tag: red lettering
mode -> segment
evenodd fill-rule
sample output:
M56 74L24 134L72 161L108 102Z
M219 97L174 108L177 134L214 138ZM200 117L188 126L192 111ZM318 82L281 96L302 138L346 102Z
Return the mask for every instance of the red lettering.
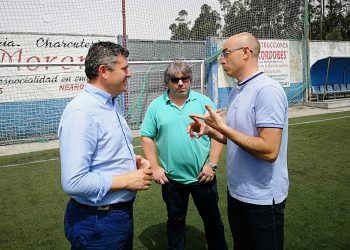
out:
M10 53L2 49L0 49L0 51L2 51L1 61L0 62L3 63L4 63L4 62L6 55L8 59L9 60L5 61L6 64L8 62L9 63L13 62L13 57L17 52L18 54L17 62L20 63L22 58L22 54L23 50L21 49L20 49L12 54L11 56Z
M286 59L287 57L286 53L288 52L286 51L261 51L259 57L260 60L279 60Z
M87 57L81 56L78 57L80 63L81 62L85 62L85 58ZM79 68L81 71L82 67L84 67L84 65L80 65Z
M50 63L59 61L63 63L71 63L75 62L82 63L82 65L79 65L79 69L82 69L84 67L83 63L85 60L85 56L79 56L75 57L71 56L53 56L55 55L50 56L32 55L30 57L26 57L25 58L23 49L20 49L14 52L13 53L8 51L9 50L0 49L0 63L19 63L23 62L36 64L35 63L45 62ZM37 70L40 66L27 66L28 70L33 71ZM61 67L65 70L69 70L73 68L72 66L63 66ZM50 66L49 65L45 66L45 70L48 70ZM20 72L21 68L19 65L16 69Z
M40 62L40 58L36 56L31 56L33 57L28 58L26 62L29 63L30 63L33 58L35 59L38 64ZM28 66L28 68L27 66L28 70L33 71L37 70L39 66L32 67Z
M57 56L53 56L51 59L50 56L47 56L43 58L46 60L44 61L50 63L56 59L57 59ZM47 67L46 65L45 70L48 70L48 66Z
M83 89L85 85L82 83L77 83L73 84L61 84L59 87L59 91L75 91Z
M62 63L65 62L66 59L69 58L70 58L70 62L73 62L74 61L73 57L69 56L65 56L64 59L63 57L61 61ZM72 68L70 67L68 67L62 66L63 69L67 69L67 70Z

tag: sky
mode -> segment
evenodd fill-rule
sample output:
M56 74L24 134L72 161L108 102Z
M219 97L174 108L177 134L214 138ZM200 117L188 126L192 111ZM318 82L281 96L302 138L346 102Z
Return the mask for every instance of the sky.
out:
M35 0L1 0L0 11L0 32L14 32L47 33L82 34L95 34L114 35L122 33L122 27L121 0ZM127 32L130 39L166 40L170 39L171 34L169 27L176 19L180 10L185 9L188 13L189 20L193 26L194 21L199 15L201 6L206 3L220 13L220 6L218 0L178 0L174 1L158 0L125 0L126 4L126 14Z

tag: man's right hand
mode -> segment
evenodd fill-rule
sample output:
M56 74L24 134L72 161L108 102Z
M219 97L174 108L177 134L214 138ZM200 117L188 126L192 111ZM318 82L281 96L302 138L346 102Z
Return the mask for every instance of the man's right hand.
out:
M226 125L222 117L221 118L222 112L221 110L215 111L208 105L204 105L207 110L207 112L203 115L197 114L193 114L189 115L195 122L193 123L199 123L200 125L200 130L199 134L208 134L210 131L210 129L202 125L199 120L203 120L206 125L215 130L220 132L222 128Z
M150 167L141 168L127 174L117 176L113 176L112 182L112 186L111 190L113 191L124 190L131 190L135 191L144 190L148 190L152 183L153 179L151 167L149 166Z
M195 116L197 115L189 115L191 119L193 119L194 122L190 123L187 128L187 133L189 133L190 137L193 138L199 138L204 135L208 134L210 129L209 126L204 123L200 122L200 120Z
M159 166L153 166L152 168L153 172L153 176L154 180L157 184L161 184L162 185L169 182L169 181L166 176L165 174L165 170L161 167Z

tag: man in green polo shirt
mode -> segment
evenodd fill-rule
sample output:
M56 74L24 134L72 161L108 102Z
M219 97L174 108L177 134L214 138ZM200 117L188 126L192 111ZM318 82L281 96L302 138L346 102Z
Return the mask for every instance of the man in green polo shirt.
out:
M167 208L168 217L167 226L168 249L185 249L186 217L190 193L203 221L208 249L218 249L223 250L227 249L224 233L224 228L218 206L218 197L215 173L218 161L223 148L222 144L205 136L193 141L187 133L187 127L192 121L189 115L195 113L206 114L205 104L209 104L215 109L213 102L207 97L190 89L192 77L192 71L190 66L182 62L172 62L165 71L164 78L167 89L164 94L153 100L148 109L141 127L142 145L146 157L151 163L154 181L162 185L162 196Z

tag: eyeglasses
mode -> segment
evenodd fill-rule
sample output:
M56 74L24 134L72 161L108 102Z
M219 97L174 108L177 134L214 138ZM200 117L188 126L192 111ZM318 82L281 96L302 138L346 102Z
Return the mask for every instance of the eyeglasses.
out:
M221 56L223 58L227 58L229 54L242 49L247 48L248 48L251 53L253 53L253 51L247 47L239 47L241 48L231 49L227 49L227 48L223 50L222 49Z
M174 83L178 84L180 80L184 83L188 83L190 81L190 77L181 77L179 78L170 78L170 80L173 84Z

